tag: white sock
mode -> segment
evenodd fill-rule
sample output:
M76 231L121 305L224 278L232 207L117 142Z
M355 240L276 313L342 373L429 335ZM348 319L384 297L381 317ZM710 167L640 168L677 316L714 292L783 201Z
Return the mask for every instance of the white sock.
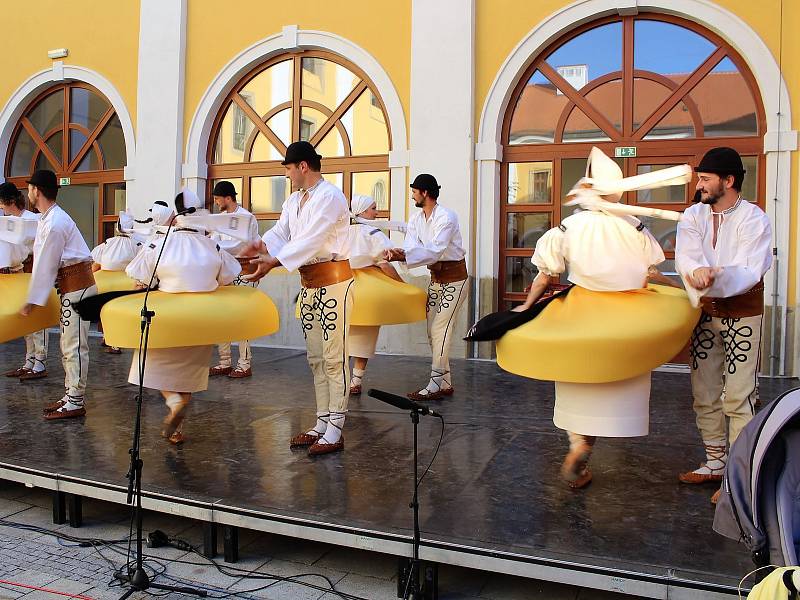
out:
M32 360L34 360L32 368L33 372L38 373L46 370L45 364L44 361L35 358Z
M704 442L706 453L706 462L693 472L702 475L708 475L712 474L719 475L724 471L727 461L726 446L724 442Z
M165 402L167 406L171 410L176 410L182 405L183 401L181 394L177 393L171 393L165 396Z
M345 420L345 413L337 412L332 412L330 415L330 419L324 435L318 443L327 444L334 444L338 442L342 435L342 430Z
M28 369L34 369L34 368L36 364L35 358L33 357L26 356L26 359L23 368Z
M65 395L61 400L65 402L63 406L57 410L59 412L64 412L84 408L84 397L76 397Z
M352 372L352 376L350 384L350 387L355 387L353 386L361 385L363 377L367 371L365 369L361 369L353 368Z
M450 371L443 371L432 369L430 379L428 384L424 390L420 390L421 394L425 395L442 390L451 388L452 386L450 379Z
M326 431L328 426L329 418L329 414L325 413L317 414L317 419L314 427L310 430L306 432L309 435L322 436Z

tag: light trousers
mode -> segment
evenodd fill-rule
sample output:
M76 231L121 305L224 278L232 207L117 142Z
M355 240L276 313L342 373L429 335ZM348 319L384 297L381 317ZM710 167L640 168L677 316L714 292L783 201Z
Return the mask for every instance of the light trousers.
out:
M65 373L65 386L67 395L76 398L83 398L87 384L89 361L88 335L90 323L80 318L72 305L74 303L97 294L97 289L94 285L88 288L60 295L61 306L60 315L60 347L62 355L62 363Z
M705 443L724 446L727 438L731 445L735 441L743 427L753 418L757 379L760 358L762 315L738 318L720 318L712 317L704 312L692 335L690 350L692 373L691 379L697 426ZM726 416L729 422L726 428Z
M428 288L427 309L427 332L432 354L431 378L441 387L447 388L451 386L449 354L458 311L466 299L467 293L466 287L468 279L446 284L432 281Z
M348 335L350 314L352 307L352 292L353 278L333 285L320 288L301 288L300 297L300 318L306 343L308 361L314 379L317 415L339 412L346 412L349 395Z
M46 366L46 360L48 351L47 338L47 334L46 330L41 330L24 336L26 347L25 367L33 370L37 363Z
M249 340L244 340L236 342L239 349L239 356L237 364L238 368L245 371L251 368L252 354ZM219 364L225 367L232 367L232 342L225 342L218 344ZM250 282L241 278L241 276L239 276L229 285L246 285L255 288L259 283Z

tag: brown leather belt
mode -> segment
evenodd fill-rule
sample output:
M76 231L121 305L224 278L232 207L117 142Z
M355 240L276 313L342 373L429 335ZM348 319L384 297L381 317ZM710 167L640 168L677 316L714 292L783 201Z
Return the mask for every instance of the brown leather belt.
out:
M250 257L236 257L242 270L240 275L250 275L256 272L258 266L257 264L253 264L249 261L259 257L257 256Z
M23 272L26 273L32 273L33 267L33 256L31 253L23 262Z
M468 275L465 259L455 261L440 261L427 266L431 274L431 281L433 282L445 284L457 282L467 279Z
M700 301L703 311L712 317L723 318L737 318L755 316L763 314L764 302L764 285L762 280L745 293L735 296L722 298L720 297L701 297Z
M0 268L0 274L11 274L13 273L11 269L7 267L3 268Z
M59 269L56 279L56 284L59 294L64 294L85 289L95 285L95 282L91 267L93 261L86 261L63 267Z
M301 279L301 283L304 288L320 288L325 287L351 279L353 275L349 260L344 260L340 261L331 261L306 265L299 268Z

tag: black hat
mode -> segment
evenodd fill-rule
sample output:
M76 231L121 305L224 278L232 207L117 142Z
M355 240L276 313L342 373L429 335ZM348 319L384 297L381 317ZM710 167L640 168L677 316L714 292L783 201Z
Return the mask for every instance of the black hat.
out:
M212 194L214 196L224 197L229 196L235 198L237 194L234 185L229 181L220 181L215 184Z
M702 172L711 173L724 176L731 175L742 175L746 172L743 166L741 158L737 151L728 147L718 147L710 150L705 154L697 167L694 168L695 172Z
M302 161L322 160L322 156L318 154L312 145L306 141L298 141L290 144L287 149L285 158L281 163L282 165L297 164Z
M42 188L58 189L58 183L56 175L53 171L44 169L35 171L31 177L26 183Z
M10 182L6 182L0 185L0 200L15 200L19 196L19 192L16 186Z
M414 189L436 193L441 188L438 184L434 176L429 174L419 174L414 180L410 187Z

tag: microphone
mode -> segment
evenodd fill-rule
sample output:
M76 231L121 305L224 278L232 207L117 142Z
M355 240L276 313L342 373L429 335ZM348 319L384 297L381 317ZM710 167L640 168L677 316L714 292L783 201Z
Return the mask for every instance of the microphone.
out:
M414 401L408 398L383 391L375 389L371 389L367 392L369 396L384 402L402 410L407 410L416 411L424 415L431 415L436 417L443 418L440 414L424 405Z
M195 207L190 207L183 210L184 211L179 211L175 216L191 214L195 212L196 212L197 208Z

